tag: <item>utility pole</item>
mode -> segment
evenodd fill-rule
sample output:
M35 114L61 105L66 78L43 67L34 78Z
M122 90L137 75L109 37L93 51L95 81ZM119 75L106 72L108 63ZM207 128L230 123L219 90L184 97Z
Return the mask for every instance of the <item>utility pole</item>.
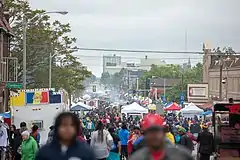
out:
M52 86L52 60L53 56L52 58L52 52L50 52L49 59L49 88L53 87Z
M145 79L144 88L144 97L146 97L146 90L147 84L146 86L147 82L147 78Z
M26 39L27 25L27 21L25 16L23 16L23 89L26 89L26 73L27 75L26 66L26 60L27 48Z
M129 70L127 70L128 80L128 91L130 87L130 79Z
M227 101L228 99L228 66L226 69L226 85L225 83L226 91L226 96L225 94Z
M166 90L166 86L165 88L166 84L166 79L164 77L164 96L165 98Z
M137 78L136 81L136 88L138 91L139 87L139 78Z
M183 83L184 77L182 72L181 81L181 91L183 94Z
M222 61L221 59L220 66L220 75L219 79L220 77L219 81L220 79L219 86L219 99L222 100L222 79L223 65Z

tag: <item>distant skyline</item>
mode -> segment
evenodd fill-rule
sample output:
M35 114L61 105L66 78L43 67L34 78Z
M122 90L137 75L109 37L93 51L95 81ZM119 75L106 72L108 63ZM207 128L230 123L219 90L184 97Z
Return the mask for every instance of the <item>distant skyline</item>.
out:
M71 0L65 1L53 0L49 1L45 0L29 0L32 8L51 11L64 10L70 13L64 16L58 15L51 15L52 19L57 19L64 23L70 23L72 28L71 36L77 37L77 46L81 47L96 48L151 50L182 51L201 51L203 42L208 42L212 48L219 46L221 47L230 46L237 51L240 51L240 23L239 18L240 12L239 8L240 4L240 0L233 0L229 1L225 0L180 0L170 0L166 1L154 0L120 0ZM102 71L102 58L103 54L112 54L121 55L123 59L126 57L136 57L131 60L134 61L141 57L144 58L144 53L108 53L89 51L80 51L75 54L80 58L82 63L88 67L95 75L99 77ZM149 58L158 58L164 60L168 63L182 64L187 62L190 56L193 65L198 62L202 62L202 57L198 55L188 54L147 54ZM186 30L187 32L187 48L186 45Z

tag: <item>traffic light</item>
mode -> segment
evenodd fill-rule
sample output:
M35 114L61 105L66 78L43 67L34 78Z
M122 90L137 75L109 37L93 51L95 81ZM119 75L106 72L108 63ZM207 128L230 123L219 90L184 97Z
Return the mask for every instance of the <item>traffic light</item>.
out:
M96 86L94 85L92 89L94 93L95 91L96 93Z

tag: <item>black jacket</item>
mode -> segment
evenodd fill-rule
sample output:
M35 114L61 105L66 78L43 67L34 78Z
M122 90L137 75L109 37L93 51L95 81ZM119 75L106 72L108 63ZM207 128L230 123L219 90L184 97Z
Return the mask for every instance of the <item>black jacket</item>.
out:
M77 141L77 137L75 138L71 146L69 146L65 152L62 151L62 147L58 138L57 129L54 129L53 140L49 143L40 148L38 154L37 152L36 159L34 160L67 160L71 159L82 160L96 160L95 156L93 152L87 144L78 140Z
M213 134L207 131L205 131L200 133L199 134L197 140L197 141L201 143L200 144L199 151L197 152L204 154L212 154L212 153L214 149L214 141Z
M194 150L194 146L192 141L188 135L186 134L182 136L181 135L180 143L179 144L183 146L184 146L191 151Z
M47 144L41 148L40 148L39 152L38 152L35 160L67 160L72 158L73 160L74 158L77 160L77 159L82 160L96 160L96 159L92 150L84 143L77 140L76 140L74 144L68 148L66 152L64 154L61 150L61 145L58 143L54 142L54 141L48 144Z

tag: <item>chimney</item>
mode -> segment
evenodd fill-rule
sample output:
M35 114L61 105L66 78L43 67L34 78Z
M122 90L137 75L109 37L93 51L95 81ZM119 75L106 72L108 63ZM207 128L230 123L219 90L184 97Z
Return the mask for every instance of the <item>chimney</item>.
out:
M5 18L7 21L8 23L9 21L10 15L8 11L6 11L3 13Z
M148 57L146 56L148 55L145 55L145 59L146 61Z

